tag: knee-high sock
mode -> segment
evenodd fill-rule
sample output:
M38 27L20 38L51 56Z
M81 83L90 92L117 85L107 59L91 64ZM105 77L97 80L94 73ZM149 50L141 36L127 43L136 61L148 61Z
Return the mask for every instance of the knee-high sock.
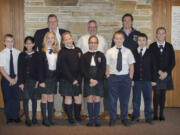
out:
M98 117L100 112L100 102L95 102L94 105L94 110L95 122L97 125L98 121Z
M47 103L41 103L41 109L43 120L43 122L47 122L46 111L47 106L46 108L47 104Z
M52 117L53 109L53 102L48 102L48 120L51 124L52 121Z
M93 123L93 103L87 103L88 110L89 118L89 123Z
M154 116L157 117L157 113L159 102L160 94L160 90L154 90L153 101L153 102Z
M74 123L74 121L72 113L72 104L68 105L70 104L65 104L65 106L66 110L65 108L68 118L68 120L70 123Z
M160 117L163 117L164 116L163 112L164 114L164 110L166 98L166 90L161 90L160 95Z
M81 108L81 104L76 104L75 102L74 107L75 117L77 121L81 121L81 115L80 117Z
M31 99L32 101L32 120L36 120L36 116L37 108L37 99Z
M24 111L26 119L27 120L29 120L29 108L28 110L29 106L28 108L29 99L24 99L23 103Z

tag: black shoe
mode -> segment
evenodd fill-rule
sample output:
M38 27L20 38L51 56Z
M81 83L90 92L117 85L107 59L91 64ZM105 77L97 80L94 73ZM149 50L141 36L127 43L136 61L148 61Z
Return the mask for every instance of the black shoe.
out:
M95 123L96 128L97 127L100 127L102 125L99 123Z
M26 120L25 122L26 126L30 127L32 124L30 120Z
M160 116L159 119L161 121L165 121L165 117L164 116Z
M52 126L55 126L56 124L55 123L51 121L51 122L48 123Z
M93 123L92 122L88 122L86 125L86 126L91 127L93 126Z
M45 121L43 121L42 124L43 125L47 127L49 127L50 126L49 122Z
M16 123L20 123L22 121L20 120L22 119L18 118L13 121Z
M69 124L72 126L80 125L72 119L73 120L69 120Z
M14 120L12 119L7 119L7 122L5 123L9 124L14 122Z
M109 126L115 126L116 122L116 120L110 120L109 122Z
M124 120L122 120L122 124L127 127L131 125L131 123L126 119Z
M155 124L152 119L146 119L145 122L151 125L154 125Z
M159 117L155 116L154 115L153 120L157 121L155 120L158 120L158 118Z
M32 124L34 125L38 125L38 123L37 119L33 119L35 120L32 120Z
M132 117L131 122L133 124L138 123L139 122L139 118L137 117Z

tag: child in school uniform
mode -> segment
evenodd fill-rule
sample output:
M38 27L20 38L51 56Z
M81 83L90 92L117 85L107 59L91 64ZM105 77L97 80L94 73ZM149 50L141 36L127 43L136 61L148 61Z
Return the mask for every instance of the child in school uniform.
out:
M12 34L6 34L4 37L3 41L5 46L5 50L4 48L0 53L0 69L2 76L1 84L3 97L4 101L4 109L7 122L7 124L14 122L18 123L18 122L22 121L20 120L19 111L20 113L19 95L19 90L17 82L17 68L18 58L20 51L14 48L14 39Z
M43 46L42 51L40 54L40 61L41 61L39 65L41 69L40 71L39 80L39 85L41 96L41 109L43 120L42 124L46 126L52 126L55 124L52 119L53 108L54 96L57 92L57 83L56 70L56 66L58 51L58 42L56 38L56 35L52 32L47 32L44 37L43 42ZM47 120L46 113L46 108L48 111L48 118Z
M108 81L109 100L110 102L110 117L109 126L114 126L116 123L117 103L118 97L120 101L121 120L123 125L126 126L130 126L130 122L128 120L128 105L130 93L131 85L132 82L131 81L133 78L134 67L133 63L135 63L135 61L132 53L131 50L123 46L124 40L125 40L124 33L122 32L115 32L113 36L113 39L115 43L115 46L109 49L106 54L107 67L106 74Z
M105 57L103 53L97 50L98 44L99 42L97 37L95 36L90 36L88 40L89 47L89 51L82 56L82 61L81 66L82 64L82 70L84 78L84 96L87 97L87 105L89 117L89 121L87 124L87 126L93 126L93 123L98 127L100 126L100 123L98 121L98 117L100 110L100 98L103 97L104 90L103 85L104 78L106 69L106 61ZM94 121L93 122L93 117L94 117Z
M65 110L67 114L69 123L71 125L77 125L80 121L81 123L80 111L81 113L81 102L82 98L81 85L81 77L82 77L81 73L81 69L80 60L82 55L82 51L78 48L73 45L73 40L72 35L68 32L67 32L62 35L62 39L61 44L62 48L58 55L57 68L57 73L60 73L60 94L65 97L65 102L64 100L65 106ZM72 112L72 108L74 108L75 117L76 121L74 120ZM74 107L72 104L74 101Z
M145 115L145 121L150 124L154 124L152 120L152 110L151 106L152 100L152 86L155 86L156 78L156 71L155 67L156 67L153 56L149 49L146 47L148 38L146 34L142 33L140 33L137 38L138 42L138 47L135 51L134 49L133 54L136 62L134 65L133 87L133 107L132 122L133 124L139 122L140 111L141 97L141 93L142 91L145 105L144 113Z
M156 80L157 85L153 87L154 92L153 99L154 116L154 120L158 120L163 121L165 120L164 111L166 95L166 91L168 90L172 90L173 88L172 71L175 65L175 53L173 47L170 43L166 42L166 29L163 27L158 27L156 31L156 35L157 41L151 44L149 48L155 57L156 62L156 66L157 82ZM159 116L158 113L158 108L160 105Z
M27 126L31 126L32 123L34 125L37 124L36 114L37 106L37 99L39 95L38 88L37 90L38 84L38 74L40 70L39 66L39 55L36 51L34 40L34 38L30 36L27 36L24 41L24 48L23 52L20 53L18 60L18 79L19 87L23 92L23 105L26 118L25 123ZM32 122L30 121L29 114L29 110L28 106L29 100L30 98L32 102Z

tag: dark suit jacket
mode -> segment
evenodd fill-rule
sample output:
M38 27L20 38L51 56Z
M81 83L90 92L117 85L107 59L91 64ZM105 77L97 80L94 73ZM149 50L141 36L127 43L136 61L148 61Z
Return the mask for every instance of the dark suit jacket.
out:
M156 72L156 65L154 56L152 54L149 49L147 49L142 57L142 61L141 62L141 58L140 54L139 54L137 49L133 51L133 53L136 63L134 65L134 73L133 80L138 81L141 79L144 81L149 81L156 82L156 77L157 79ZM140 73L142 74L142 78L140 77ZM140 68L141 66L140 66L142 63L142 69Z
M160 70L164 71L162 72L167 72L170 76L171 74L171 73L175 65L175 53L173 47L170 43L166 42L165 45L164 50L163 48L163 53L161 56L160 49L157 44L157 42L155 42L151 44L149 48L150 50L153 54L155 58L156 62L156 66L157 72Z
M46 33L49 32L49 28L44 28L46 29L41 29L36 31L34 36L35 44L39 51L43 50L42 49L42 47L43 39ZM61 36L64 32L70 32L64 29L59 29L59 32Z
M104 54L99 51L97 53L96 51L95 60L95 61L97 69L96 77L93 79L99 80L103 80L105 75L106 67L106 59L104 55ZM81 62L81 67L84 78L89 81L90 77L89 75L89 71L92 55L92 53L90 52L85 53L82 57Z

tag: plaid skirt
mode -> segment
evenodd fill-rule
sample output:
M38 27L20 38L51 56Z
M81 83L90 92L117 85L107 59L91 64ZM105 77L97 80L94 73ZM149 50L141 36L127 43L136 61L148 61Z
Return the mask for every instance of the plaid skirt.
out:
M23 92L20 88L19 91L19 99L40 99L41 95L40 96L40 92L38 88L35 88L36 80L28 79L27 79L24 85L24 89Z
M169 75L163 80L161 80L158 78L157 82L156 80L157 85L155 86L153 86L153 90L173 90L174 89L172 77L173 76Z
M47 75L47 79L45 81L45 88L39 87L41 95L42 94L57 94L57 81L55 71L48 71Z
M73 84L68 81L64 79L62 79L60 80L59 93L63 96L77 96L82 93L81 86L82 85L77 86L75 85L71 85Z
M90 81L85 79L84 82L84 97L88 97L86 96L93 95L103 97L104 93L104 80L102 80L98 81L98 84L97 85L93 87L89 86L90 82ZM90 78L94 78L96 77L97 69L95 66L91 66L89 70L89 72Z

